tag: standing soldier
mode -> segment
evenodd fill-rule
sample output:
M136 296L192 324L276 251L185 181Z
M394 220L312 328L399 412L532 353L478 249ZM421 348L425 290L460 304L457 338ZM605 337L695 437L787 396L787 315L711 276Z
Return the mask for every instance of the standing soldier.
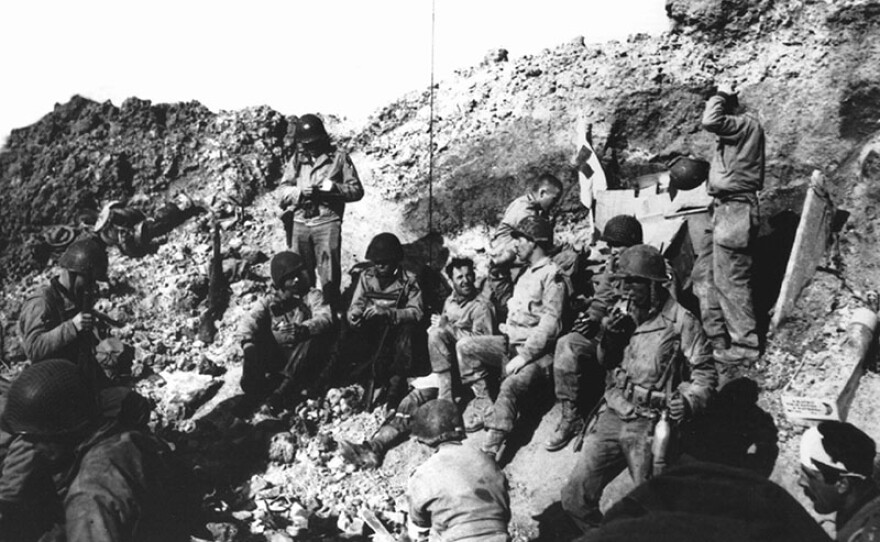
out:
M410 512L408 530L409 538L415 542L427 542L432 531L442 540L460 540L494 542L506 542L510 540L507 528L510 517L508 485L504 474L493 460L475 448L462 443L464 436L458 411L454 403L442 399L428 402L416 411L413 422L413 434L424 444L434 449L435 453L412 474L407 487Z
M563 183L551 174L545 173L538 178L528 193L515 199L507 208L491 240L492 254L488 279L485 286L485 292L495 308L498 319L502 321L506 318L507 302L512 294L515 280L521 270L517 268L516 255L516 242L513 237L513 233L521 221L528 217L538 217L549 220L552 209L560 200L563 190Z
M564 448L571 439L583 429L583 421L578 405L584 399L580 394L584 376L598 377L603 372L596 359L596 338L602 323L609 310L620 299L620 292L612 276L616 271L619 254L623 249L642 243L643 233L641 224L634 216L618 215L607 221L601 240L607 244L609 254L603 270L599 276L589 305L576 318L571 332L560 338L557 344L553 361L553 370L556 398L561 404L560 421L545 447L549 452Z
M285 251L274 255L270 266L275 292L265 297L241 324L240 336L244 357L241 386L246 395L253 400L271 392L266 406L277 413L294 396L295 391L305 389L312 376L320 372L315 364L325 356L329 345L327 338L333 324L332 312L319 289L313 288L302 258L293 252Z
M627 301L627 312L615 311L608 317L598 349L598 361L613 373L607 378L606 405L600 412L594 429L584 440L582 450L568 482L562 491L562 506L584 532L596 526L601 522L599 503L604 488L627 466L637 485L650 477L652 470L652 429L664 409L672 420L682 420L703 409L715 386L716 374L709 344L697 319L674 300L668 289L669 277L664 259L657 249L648 245L636 245L621 252L616 278L623 281L624 296Z
M702 125L705 130L716 135L716 146L708 178L708 194L714 197L712 244L713 253L712 278L731 344L728 349L716 349L714 356L723 372L726 380L735 377L740 370L759 359L759 347L750 281L752 274L754 243L759 219L758 208L758 194L764 183L765 147L764 131L757 117L752 113L740 113L738 98L732 87L718 86L717 93L707 101L702 119Z
M518 408L526 396L540 383L549 381L556 338L562 330L562 316L567 296L566 287L557 267L548 256L553 245L551 224L543 218L528 217L522 220L513 234L517 244L517 259L528 266L521 276L508 303L508 316L502 331L506 335L465 337L458 343L458 351L462 383L471 386L474 396L465 413L465 429L470 432L486 427L490 430L482 450L493 456L497 456L518 415ZM488 366L501 367L505 376L494 405L489 398L487 386Z
M280 204L289 247L303 258L313 284L315 284L316 270L326 299L334 309L338 309L341 274L341 227L346 202L360 201L364 192L356 170L347 153L333 145L320 119L312 114L306 114L297 120L295 137L298 147L293 157L286 165L281 182L283 189Z
M348 328L344 330L340 342L340 357L345 361L363 357L364 353L375 353L369 363L373 363L373 367L361 366L371 372L370 377L376 386L387 386L386 401L389 407L395 408L406 392L406 377L421 373L420 368L414 366L414 350L417 346L417 333L425 331L420 326L424 313L421 290L414 274L402 268L403 248L398 238L393 233L376 234L368 246L365 257L373 264L361 273L347 313ZM383 351L390 345L392 352L390 363L378 363Z
M51 279L49 285L25 301L20 312L19 323L25 353L30 361L37 362L47 359L65 359L78 365L88 383L96 389L109 385L110 381L95 359L95 350L98 340L95 328L98 320L92 310L97 293L97 282L107 280L108 258L104 248L95 238L83 238L73 242L60 257L59 265L63 270L62 274Z

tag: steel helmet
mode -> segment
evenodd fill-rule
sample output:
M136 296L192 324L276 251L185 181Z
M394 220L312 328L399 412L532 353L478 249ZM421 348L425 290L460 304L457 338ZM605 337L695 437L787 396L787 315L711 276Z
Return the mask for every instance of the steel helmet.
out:
M392 233L385 232L377 235L373 238L368 246L365 256L367 260L374 262L381 261L398 262L402 261L404 257L403 248L397 236Z
M543 242L552 244L553 240L553 225L546 219L535 216L528 216L520 221L512 233L514 237L520 236L525 237L535 242Z
M629 247L643 243L643 231L641 223L634 216L621 214L613 217L606 223L603 234L601 238L608 243L616 246Z
M297 120L295 136L298 141L306 144L330 139L320 118L313 114L305 114Z
M617 279L622 279L636 277L658 282L664 282L668 280L665 261L659 250L650 245L640 244L625 249L620 254L616 271L612 276Z
M464 438L464 429L458 409L454 403L445 399L430 400L418 408L413 417L412 434L421 442L430 446L435 446L443 442L454 440L460 440Z
M96 280L107 281L108 257L105 249L95 238L81 238L70 244L60 258L58 263L63 268L76 273L90 277Z
M273 283L279 289L289 276L298 272L304 267L304 259L299 255L290 251L283 251L273 256L270 265L270 271Z
M12 383L8 392L6 406L0 418L0 428L10 433L40 436L54 436L72 434L85 427L98 416L96 397L75 364L63 359L53 359L38 362L24 370Z
M685 191L693 189L705 182L708 177L709 169L709 163L700 159L695 159L684 156L679 156L669 163L670 172L670 186L675 189Z

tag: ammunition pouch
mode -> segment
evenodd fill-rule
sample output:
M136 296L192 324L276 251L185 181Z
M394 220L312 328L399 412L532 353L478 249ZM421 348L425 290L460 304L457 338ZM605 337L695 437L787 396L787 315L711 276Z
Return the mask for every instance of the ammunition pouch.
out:
M613 374L615 386L620 390L624 399L629 402L637 408L652 410L659 410L667 406L667 394L663 391L652 389L633 383L627 374L625 370L618 368Z

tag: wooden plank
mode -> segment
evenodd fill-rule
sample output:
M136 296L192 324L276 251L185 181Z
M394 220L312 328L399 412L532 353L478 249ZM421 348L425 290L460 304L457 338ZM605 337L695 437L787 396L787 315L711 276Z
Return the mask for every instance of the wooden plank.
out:
M834 213L833 205L827 195L824 176L818 171L814 171L812 176L792 249L778 298L774 308L770 327L771 331L777 329L792 312L798 297L805 286L811 281L816 269L824 260L826 250L829 243L831 223Z

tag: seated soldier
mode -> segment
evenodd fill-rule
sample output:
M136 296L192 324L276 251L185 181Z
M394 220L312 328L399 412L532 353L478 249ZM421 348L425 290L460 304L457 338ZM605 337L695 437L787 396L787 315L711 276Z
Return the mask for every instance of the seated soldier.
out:
M528 193L515 199L507 208L491 240L491 250L492 258L488 278L484 286L486 297L493 303L498 320L502 321L506 318L507 302L513 293L514 283L521 270L516 259L516 242L511 234L525 217L538 217L549 220L551 211L561 198L563 191L563 183L552 174L546 173L538 178Z
M596 359L596 338L602 322L608 311L620 298L620 292L611 276L615 271L619 254L624 248L642 243L643 233L640 222L634 217L627 215L618 215L607 221L601 240L607 244L609 254L608 259L595 285L588 306L576 318L571 332L561 337L557 343L553 363L553 372L556 398L561 405L560 420L553 434L545 444L547 450L554 451L564 448L572 438L583 429L583 419L579 407L585 398L580 395L585 376L600 380L604 380L604 373Z
M388 409L394 409L406 393L408 376L417 376L425 372L422 367L416 367L414 353L420 333L424 334L421 324L424 315L421 290L414 274L404 269L401 264L404 256L402 244L394 234L385 232L374 236L366 250L366 259L373 263L360 274L347 314L347 323L339 342L339 355L344 363L359 362L352 373L355 380L372 380L376 388L386 388L385 401ZM390 347L391 355L385 356L385 350Z
M600 363L612 373L607 380L604 409L600 410L595 427L585 438L578 460L562 493L562 507L581 529L586 531L598 525L601 520L599 502L605 488L627 465L634 481L639 484L651 477L653 462L651 443L655 422L664 410L674 422L688 418L704 409L718 381L710 346L696 317L678 304L669 291L670 279L664 259L657 249L648 245L635 245L624 250L619 257L617 271L612 277L622 281L626 310L614 310L604 325L597 356Z
M430 539L505 542L510 540L507 528L510 517L510 509L507 479L495 462L473 447L463 444L464 435L457 407L451 401L435 400L419 407L414 416L413 433L422 443L434 449L435 453L424 463L417 468L408 481L407 492L409 503L408 534L413 542L424 542Z
M23 303L19 317L19 327L23 342L24 351L30 361L37 362L47 359L65 359L78 365L90 386L96 389L110 385L110 381L95 359L95 350L98 340L96 328L99 322L93 307L97 292L97 282L107 280L108 258L104 247L95 239L85 238L74 241L59 258L59 266L64 270L60 276L52 278L48 285Z
M818 514L835 514L836 540L844 542L867 542L880 539L880 491L874 479L874 464L876 452L876 445L872 438L852 424L836 421L822 421L816 426L810 428L803 434L800 445L801 474L799 483Z
M332 311L325 301L321 290L312 287L303 259L293 252L285 251L274 255L270 265L275 292L265 296L240 324L239 334L244 356L241 386L251 403L271 393L266 404L269 410L276 413L282 410L298 391L304 390L321 368L315 365L328 353L329 335L333 325Z
M457 343L462 383L471 386L475 397L466 409L464 422L466 431L475 431L485 427L490 430L483 448L486 453L497 456L517 417L519 403L541 382L549 382L555 341L562 328L561 317L567 298L566 287L557 267L548 256L553 245L551 224L543 218L526 217L513 233L517 243L517 259L528 266L519 279L508 303L508 317L501 330L506 335L465 337ZM487 386L488 366L502 367L504 376L497 399L493 404L488 395Z
M146 400L126 388L105 388L96 398L75 365L65 360L47 360L26 368L10 387L0 420L0 442L12 440L4 458L0 487L0 541L65 540L72 542L123 540L186 540L180 521L171 521L172 506L168 489L169 473L166 462L170 449L145 428L150 415Z
M468 258L453 258L445 270L453 286L453 294L446 299L441 315L431 315L431 325L428 330L428 346L432 369L439 379L439 399L453 400L453 389L452 369L458 367L456 348L458 343L462 338L480 335L493 335L495 328L494 310L490 302L475 286L474 262Z
M469 258L453 258L446 268L446 272L453 284L453 295L447 298L442 315L432 315L432 325L428 330L428 342L433 372L431 376L414 380L411 390L398 406L394 415L386 421L372 438L360 444L344 441L340 442L344 458L351 463L367 468L377 468L387 451L409 437L411 418L418 407L430 400L439 398L452 401L452 369L457 367L456 344L461 338L478 335L490 335L494 327L493 311L491 305L475 287L474 264Z

